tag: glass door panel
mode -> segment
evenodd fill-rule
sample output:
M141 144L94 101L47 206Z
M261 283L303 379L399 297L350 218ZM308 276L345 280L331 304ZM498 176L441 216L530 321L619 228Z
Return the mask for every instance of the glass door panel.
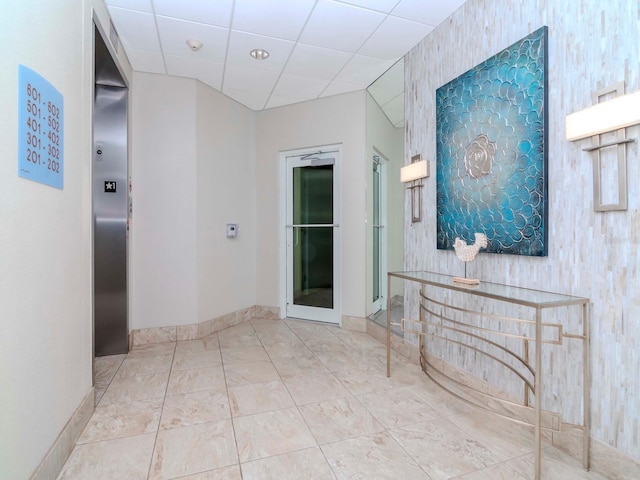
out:
M335 310L335 252L336 232L334 194L335 187L334 174L335 152L331 154L316 154L310 156L287 157L288 194L287 199L288 232L287 253L288 268L287 287L287 316L316 320L338 322Z
M373 199L372 212L372 266L372 290L373 314L379 311L383 308L386 286L385 280L386 274L386 265L384 227L384 207L383 203L384 199L383 176L384 167L380 161L380 157L374 155L372 178L372 195Z

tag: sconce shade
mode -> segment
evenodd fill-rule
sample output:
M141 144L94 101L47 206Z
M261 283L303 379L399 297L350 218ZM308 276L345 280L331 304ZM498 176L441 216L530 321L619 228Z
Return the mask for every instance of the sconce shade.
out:
M622 95L610 100L596 104L583 110L571 114L566 117L566 139L570 141L574 141L626 127L640 123L640 90L631 94Z
M428 164L426 160L416 162L412 163L401 168L401 182L405 183L427 177L428 175Z

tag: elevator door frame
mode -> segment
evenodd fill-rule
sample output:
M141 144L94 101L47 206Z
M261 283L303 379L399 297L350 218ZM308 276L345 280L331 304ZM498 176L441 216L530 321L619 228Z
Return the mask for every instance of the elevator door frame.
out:
M124 290L125 302L125 325L123 331L124 353L128 352L129 340L129 271L128 248L128 217L129 197L128 193L129 157L129 138L128 111L129 107L128 88L128 82L110 41L110 37L103 28L95 12L93 12L93 69L92 82L90 87L91 97L87 100L91 102L91 120L93 124L96 113L95 105L97 85L107 85L120 87L126 90L126 100L125 125L124 130L126 134L124 153L126 160L125 176L122 182L117 185L117 190L123 189L126 193L125 218L125 252L124 256L125 282ZM94 165L96 153L96 135L92 126L90 144L91 148L88 160L90 164L91 210L90 248L91 254L91 305L92 357L95 362L96 348L96 295L95 244L96 240L95 229L95 200L96 188L94 176ZM99 60L107 58L107 63Z

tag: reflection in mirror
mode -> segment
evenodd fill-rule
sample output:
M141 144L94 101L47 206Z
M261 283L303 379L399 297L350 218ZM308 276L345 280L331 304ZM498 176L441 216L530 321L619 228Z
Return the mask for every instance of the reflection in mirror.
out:
M404 271L404 186L400 181L400 170L404 163L404 60L401 59L369 86L367 98L367 220L367 314L370 319L386 327L387 301L390 297L392 321L399 323L404 311L404 299L402 282L392 282L391 291L387 292L387 271Z

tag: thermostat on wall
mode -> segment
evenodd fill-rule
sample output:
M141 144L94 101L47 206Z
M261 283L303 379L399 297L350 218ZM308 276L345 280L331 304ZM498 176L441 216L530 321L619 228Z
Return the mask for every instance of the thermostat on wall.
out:
M226 237L229 238L236 238L237 236L238 229L238 225L236 224L227 224L226 227Z

